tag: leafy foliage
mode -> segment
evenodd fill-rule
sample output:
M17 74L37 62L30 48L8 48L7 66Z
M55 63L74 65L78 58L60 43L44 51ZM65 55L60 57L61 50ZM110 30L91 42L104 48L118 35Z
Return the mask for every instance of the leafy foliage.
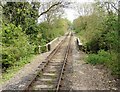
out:
M110 53L103 50L99 50L98 54L92 54L88 55L87 59L87 63L88 62L94 65L97 64L105 64L105 63L110 61L112 57L111 57Z
M9 20L9 22L13 23L17 26L20 25L24 26L26 23L26 19L30 19L35 21L36 19L37 21L38 15L38 11L40 4L38 3L33 3L32 1L31 5L29 2L8 2L4 5L3 9L3 13L5 17Z
M21 60L28 57L32 54L37 54L38 52L38 46L40 45L42 46L54 39L56 37L64 34L66 31L68 27L68 20L56 17L57 15L52 19L56 20L52 23L51 24L45 21L44 21L39 24L37 23L39 16L39 14L40 2L5 2L7 3L3 5L3 10L2 33L2 54L2 64L3 70L7 70L6 71L12 67L14 67L17 62L21 63L22 64L23 62ZM41 52L42 52L46 51L46 47L43 47ZM47 11L46 13L48 13Z
M119 62L117 55L118 57L119 51L118 53L119 48L118 47L120 44L118 32L119 27L118 22L118 17L117 13L113 11L107 12L108 11L104 9L106 8L100 7L99 8L100 4L99 6L100 3L96 3L92 6L94 10L93 11L90 15L80 16L79 18L75 19L73 23L73 28L74 26L75 31L81 39L84 45L85 49L86 52L90 54L88 56L86 61L94 65L97 64L104 64L114 72L114 74L119 74L120 76L120 60Z
M19 25L17 28L14 24L3 24L2 33L2 49L3 47L2 51L3 49L2 54L2 61L3 67L8 68L6 67L12 66L15 62L19 61L22 57L29 55L31 53L33 53L33 49L31 49L32 47L29 43L26 36L22 31L22 29Z
M54 39L54 38L64 34L67 30L69 26L69 21L65 19L59 18L61 19L56 19L53 24L50 24L46 22L44 22L39 25L41 34L42 35L41 42L46 43L47 43ZM42 40L45 39L47 40Z
M113 52L111 53L107 51L101 50L99 50L98 54L89 54L87 58L86 57L86 62L93 64L93 65L100 64L106 65L108 68L112 70L112 74L115 74L120 75L120 66L119 68L120 64L120 63L119 63L117 55L118 53Z

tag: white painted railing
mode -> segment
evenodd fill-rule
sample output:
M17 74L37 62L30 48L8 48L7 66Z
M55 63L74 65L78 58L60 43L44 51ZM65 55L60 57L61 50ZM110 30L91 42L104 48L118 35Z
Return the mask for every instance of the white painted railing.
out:
M39 44L38 49L40 54L41 52L41 48L44 47L46 48L46 51L50 51L54 49L56 47L57 43L59 40L58 36L57 38L56 38L50 42L45 45L41 46Z

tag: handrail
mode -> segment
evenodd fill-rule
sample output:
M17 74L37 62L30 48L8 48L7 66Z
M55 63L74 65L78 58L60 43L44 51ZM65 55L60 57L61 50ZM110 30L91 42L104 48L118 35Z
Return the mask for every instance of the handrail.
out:
M48 51L48 45L51 44L57 40L58 40L58 37L55 38L55 39L48 43L42 46L40 44L38 47L39 53L41 53L41 49L42 47L46 47L46 51Z

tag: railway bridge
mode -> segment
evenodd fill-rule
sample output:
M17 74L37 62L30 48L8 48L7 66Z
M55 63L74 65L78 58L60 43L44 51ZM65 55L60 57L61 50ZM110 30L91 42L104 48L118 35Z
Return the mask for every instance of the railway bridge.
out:
M38 90L42 92L43 90L50 91L58 92L61 91L66 90L70 91L75 90L102 90L100 89L107 90L117 90L116 86L115 85L115 81L113 78L109 79L108 80L108 75L103 69L99 69L86 63L84 60L85 56L86 56L84 52L80 51L82 48L82 44L78 38L71 32L68 33L61 37L55 42L56 44L53 43L49 44L47 48L49 48L46 53L40 54L29 64L27 65L22 69L12 78L8 81L7 81L5 85L3 85L3 92L7 90L9 91L12 90L16 91L17 90L21 90L24 92L28 92L34 90Z

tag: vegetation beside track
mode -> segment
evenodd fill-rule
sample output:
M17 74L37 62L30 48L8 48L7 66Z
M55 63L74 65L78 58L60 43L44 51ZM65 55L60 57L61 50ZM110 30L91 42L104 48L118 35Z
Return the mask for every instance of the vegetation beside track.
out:
M52 3L52 4L50 3L52 7L52 10L50 10L43 14L46 15L42 17L44 17L44 21L40 21L42 22L38 23L39 20L38 19L42 14L42 12L39 16L39 8L43 6L42 5L41 2L6 2L2 4L0 1L0 7L2 10L2 25L1 23L2 28L0 33L2 37L2 53L1 51L2 59L2 68L3 80L6 80L10 78L13 74L12 72L16 72L16 70L20 70L18 69L24 66L24 64L31 62L29 60L30 57L35 55L38 54L38 46L41 45L41 46L44 45L49 42L55 38L64 34L67 30L70 24L70 22L66 19L64 19L55 12L60 8L58 8L53 11L54 7L55 9L54 4L57 8L57 4ZM49 14L51 20L48 21L49 17L48 16ZM48 4L48 10L49 8L50 4L49 6ZM43 52L42 50L41 52Z
M6 81L13 77L20 69L21 71L21 68L25 66L27 64L31 62L32 62L32 61L35 57L37 55L30 55L30 56L22 58L20 58L22 59L18 61L20 62L15 62L12 66L6 69L6 72L2 73L2 80L0 80L0 84L2 84Z
M108 7L109 9L104 8L107 7L105 4L102 6L103 3L101 2L97 2L91 5L88 5L89 8L86 8L82 7L87 10L87 9L91 8L94 10L91 12L81 16L74 20L73 26L75 31L80 38L83 43L84 47L84 51L89 54L88 55L86 59L86 62L90 63L94 65L98 64L102 64L106 66L107 66L110 70L111 68L112 74L119 75L120 77L120 62L119 58L120 50L119 51L120 42L119 38L120 36L119 32L120 26L120 21L118 21L118 10L111 6L111 7L112 8Z

